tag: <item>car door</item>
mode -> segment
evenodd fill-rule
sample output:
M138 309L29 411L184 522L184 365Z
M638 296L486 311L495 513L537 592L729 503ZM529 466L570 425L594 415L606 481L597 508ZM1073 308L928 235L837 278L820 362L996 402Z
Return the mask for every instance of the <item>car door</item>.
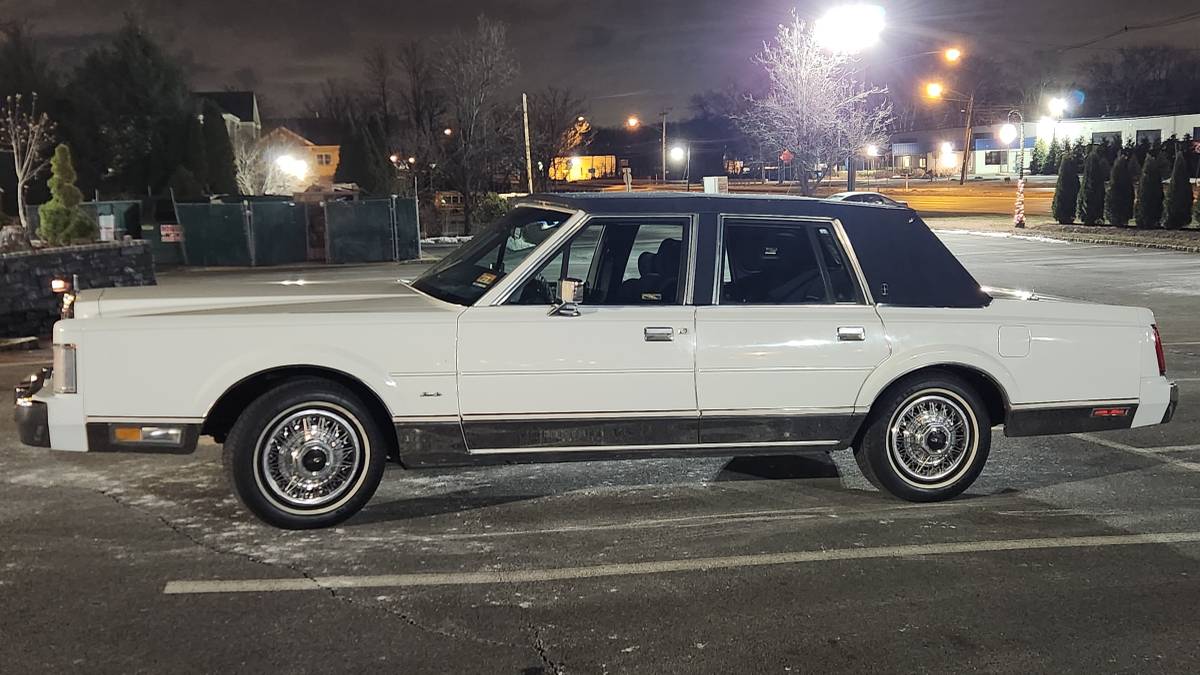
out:
M835 223L777 218L723 218L720 223L719 266L713 305L697 307L697 384L701 443L735 443L792 446L831 446L841 444L855 427L855 400L867 377L890 353L882 322L870 304Z
M504 453L524 450L561 451L644 449L695 445L697 433L694 308L685 302L692 235L692 218L679 217L590 218L559 250L527 278L515 280L511 293L493 305L469 307L459 319L458 367L460 407L467 447L473 453ZM571 277L585 281L577 315L551 313L558 279Z

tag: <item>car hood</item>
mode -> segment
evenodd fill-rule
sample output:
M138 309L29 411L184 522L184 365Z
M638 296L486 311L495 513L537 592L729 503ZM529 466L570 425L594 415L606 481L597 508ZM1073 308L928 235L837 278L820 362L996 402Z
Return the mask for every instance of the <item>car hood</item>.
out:
M401 280L358 282L285 280L278 281L191 283L179 286L151 286L82 290L75 304L75 317L80 319L173 314L270 314L306 312L391 311L401 310L424 311L444 311L462 308L439 301L417 291Z

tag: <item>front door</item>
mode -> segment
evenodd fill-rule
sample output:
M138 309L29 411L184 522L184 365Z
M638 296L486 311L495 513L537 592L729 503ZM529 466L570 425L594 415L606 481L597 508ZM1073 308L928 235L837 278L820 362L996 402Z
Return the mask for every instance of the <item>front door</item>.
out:
M460 407L469 451L481 454L523 451L649 450L695 445L698 436L695 382L695 308L684 303L691 220L684 218L592 218L560 250L512 292L501 305L470 307L460 317L458 355ZM550 313L559 279L576 278L586 282L577 317Z
M868 304L832 223L762 219L724 220L721 239L722 273L717 304L697 309L697 380L701 443L828 447L842 445L856 426L855 400L867 376L891 353L881 321L872 305Z

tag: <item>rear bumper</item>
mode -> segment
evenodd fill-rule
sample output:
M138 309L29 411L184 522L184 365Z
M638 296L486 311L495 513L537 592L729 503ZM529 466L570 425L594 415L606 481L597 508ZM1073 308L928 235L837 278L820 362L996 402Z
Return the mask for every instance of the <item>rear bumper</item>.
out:
M1015 437L1048 435L1115 430L1163 424L1171 420L1178 405L1178 389L1176 384L1162 376L1142 379L1140 394L1138 400L1102 401L1090 401L1077 404L1053 404L1042 406L1017 406L1007 412L1005 423L1005 436ZM1123 414L1103 414L1114 410L1123 411Z

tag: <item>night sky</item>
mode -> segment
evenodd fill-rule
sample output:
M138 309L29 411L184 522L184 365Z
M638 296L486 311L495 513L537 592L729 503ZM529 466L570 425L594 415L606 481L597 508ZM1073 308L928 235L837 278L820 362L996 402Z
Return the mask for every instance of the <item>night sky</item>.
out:
M195 90L241 87L259 92L265 115L297 114L326 79L358 77L363 53L372 46L447 33L455 27L469 28L480 11L506 22L522 69L517 86L532 90L551 84L568 86L589 99L589 112L600 124L611 124L634 112L650 117L667 105L686 117L689 97L696 92L750 82L759 70L749 60L793 7L812 17L832 3L789 0L511 0L491 2L484 0L176 0L0 0L0 18L28 20L57 64L69 66L121 24L123 11L135 10L186 67ZM1197 9L1196 0L1161 0L1145 3L1111 0L883 0L890 24L883 45L869 57L886 76L898 79L918 73L886 73L893 57L960 43L970 52L993 55L1070 45L1132 25L1153 22ZM1150 43L1200 48L1200 22L1133 32L1064 54L1067 61L1089 57L1119 46Z

